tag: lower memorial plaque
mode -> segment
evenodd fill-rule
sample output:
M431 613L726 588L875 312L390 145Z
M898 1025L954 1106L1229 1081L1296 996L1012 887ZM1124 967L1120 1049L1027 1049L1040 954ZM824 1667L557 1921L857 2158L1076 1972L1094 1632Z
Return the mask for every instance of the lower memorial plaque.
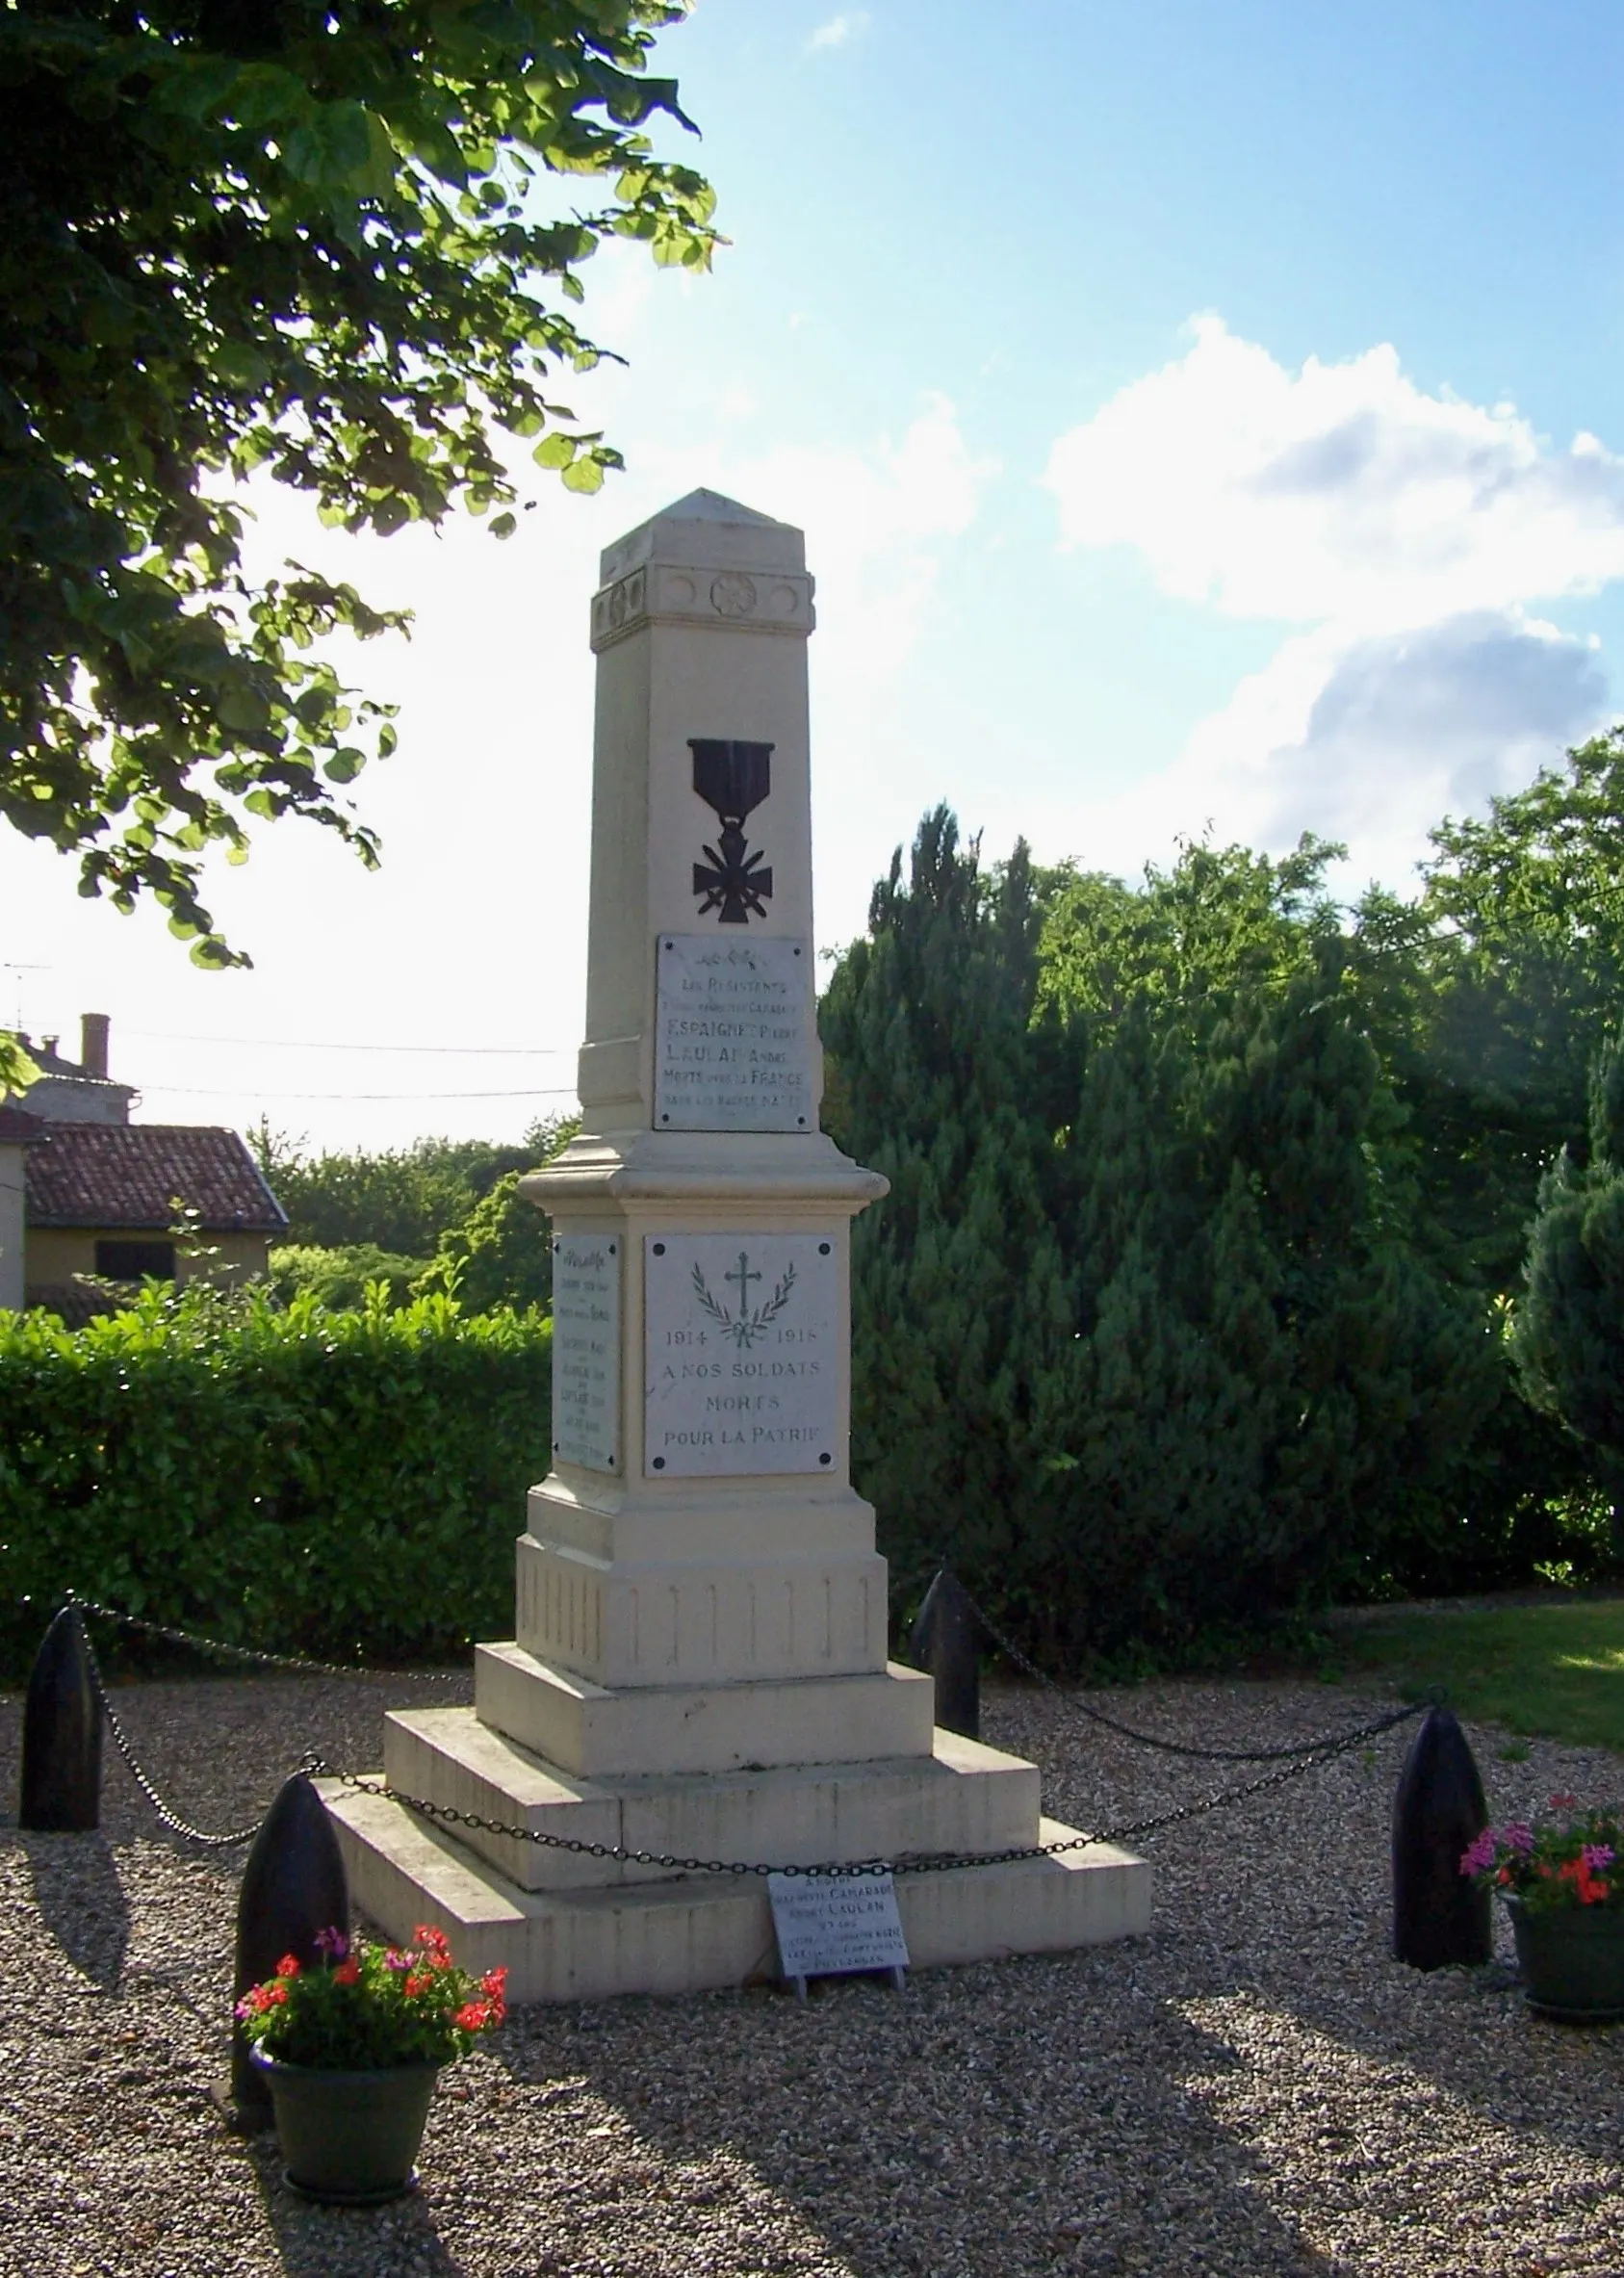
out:
M837 1464L838 1274L834 1236L750 1232L649 1235L645 1244L645 1470L652 1476L696 1476L836 1471Z
M835 1877L772 1874L767 1877L782 1975L794 1982L803 2000L808 1977L889 1970L897 1985L910 1959L896 1902L892 1873L889 1870Z
M599 1470L618 1470L620 1275L620 1240L602 1234L556 1235L553 1242L553 1452L560 1460Z

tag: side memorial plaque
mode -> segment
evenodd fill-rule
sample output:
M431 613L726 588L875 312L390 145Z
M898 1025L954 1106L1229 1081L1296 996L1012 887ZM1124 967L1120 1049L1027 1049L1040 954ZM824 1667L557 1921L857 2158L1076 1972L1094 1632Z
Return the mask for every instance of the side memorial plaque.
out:
M815 1130L815 1031L810 945L780 938L730 941L713 936L658 936L655 1128L794 1132Z
M795 1982L800 1998L806 1999L806 1980L812 1976L889 1970L897 1986L910 1958L897 1906L892 1873L889 1870L829 1878L773 1874L766 1877L783 1977Z
M553 1242L552 1450L557 1459L601 1471L620 1469L618 1437L621 1240L606 1235L555 1235Z
M651 1476L710 1476L831 1471L837 1465L838 1277L834 1236L751 1232L649 1235L645 1244L645 1471Z

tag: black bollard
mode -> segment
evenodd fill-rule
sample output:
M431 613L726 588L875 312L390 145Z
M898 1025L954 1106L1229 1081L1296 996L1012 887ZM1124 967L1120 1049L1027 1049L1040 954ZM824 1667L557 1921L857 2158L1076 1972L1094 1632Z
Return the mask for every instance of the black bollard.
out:
M948 1567L940 1568L927 1592L912 1633L912 1650L916 1663L929 1670L935 1681L935 1721L938 1726L974 1740L979 1737L979 1622L966 1592Z
M305 1967L318 1962L317 1932L331 1927L348 1932L349 1917L348 1880L338 1839L324 1805L307 1774L299 1772L285 1781L257 1833L245 1867L238 1907L234 2000L274 1974L279 1960L291 1951ZM271 2101L262 2080L249 2061L247 2038L234 2019L230 2091L241 2125L270 2125Z
M82 1616L76 1606L67 1605L55 1616L39 1649L29 1677L24 1711L18 1825L21 1829L42 1831L90 1831L98 1828L102 1756L102 1719Z
M1435 1706L1429 1713L1404 1765L1395 1799L1392 1840L1393 1888L1393 1948L1396 1958L1425 1972L1453 1964L1480 1965L1490 1961L1493 1947L1490 1894L1459 1872L1461 1856L1488 1823L1480 1773L1462 1730L1451 1710Z

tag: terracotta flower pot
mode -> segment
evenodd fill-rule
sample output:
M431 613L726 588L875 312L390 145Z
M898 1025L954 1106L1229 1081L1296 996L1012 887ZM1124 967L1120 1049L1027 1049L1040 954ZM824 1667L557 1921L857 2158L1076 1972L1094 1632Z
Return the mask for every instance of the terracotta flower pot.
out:
M440 2064L425 2063L361 2071L332 2071L285 2063L254 2049L250 2059L269 2086L289 2186L308 2197L333 2204L373 2205L396 2198L411 2188L416 2179L414 2162L424 2132Z
M1624 1907L1613 1905L1569 1906L1531 1913L1517 1898L1507 1899L1529 2006L1542 2016L1576 2024L1602 2024L1624 2020Z

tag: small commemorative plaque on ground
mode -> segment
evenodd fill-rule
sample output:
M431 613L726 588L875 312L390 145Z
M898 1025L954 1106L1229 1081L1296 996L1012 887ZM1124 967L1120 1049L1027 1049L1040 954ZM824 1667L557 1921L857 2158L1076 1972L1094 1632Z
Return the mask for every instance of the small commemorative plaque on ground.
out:
M598 1470L618 1471L619 1353L621 1240L615 1236L576 1234L553 1238L553 1452L558 1459Z
M809 1132L816 1127L813 1073L815 1036L810 945L782 938L730 941L716 936L658 936L655 1127L660 1129Z
M767 1880L783 1977L794 1982L803 2000L810 1977L889 1970L898 1987L909 1958L890 1870L871 1874L812 1877L772 1874Z
M651 1234L645 1241L645 1469L650 1476L708 1476L838 1471L838 1280L835 1237L748 1230L734 1234Z

